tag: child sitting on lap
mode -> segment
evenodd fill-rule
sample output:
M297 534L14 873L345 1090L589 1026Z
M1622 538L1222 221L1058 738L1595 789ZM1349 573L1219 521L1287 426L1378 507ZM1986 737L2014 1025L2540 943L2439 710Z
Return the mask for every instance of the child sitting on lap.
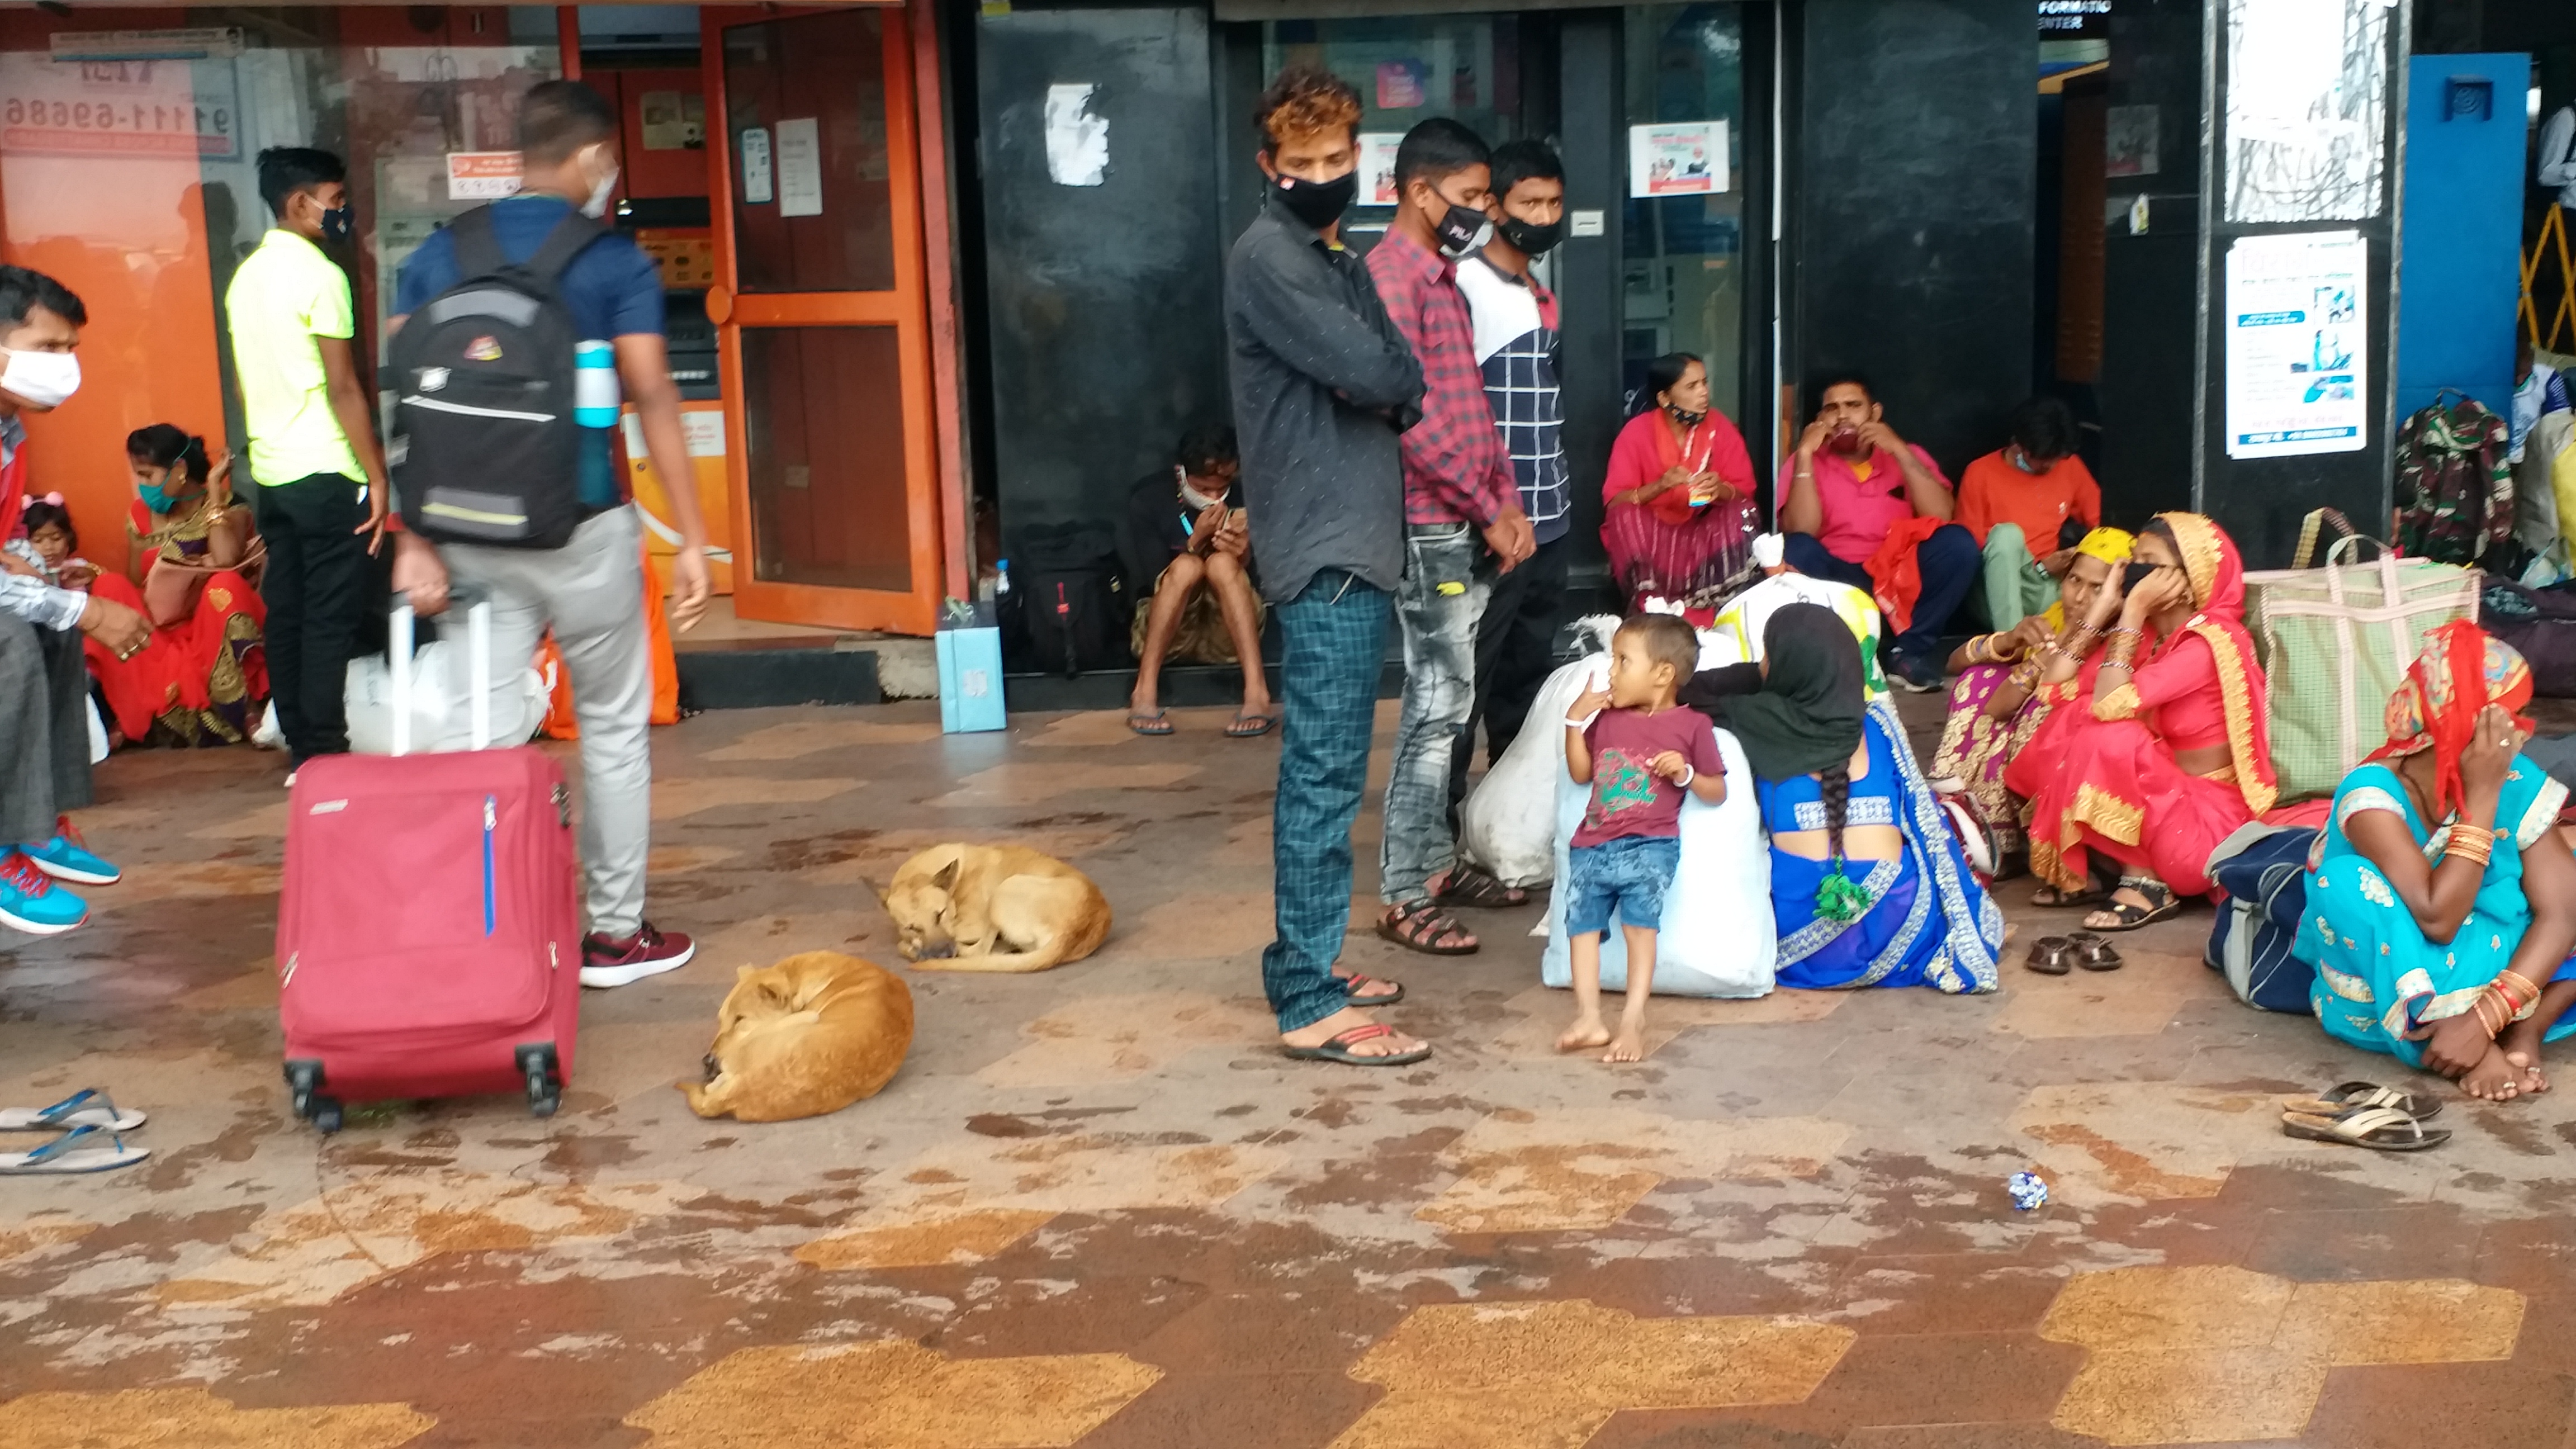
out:
M1694 629L1676 615L1635 614L1622 623L1614 638L1607 688L1590 689L1576 701L1566 719L1565 753L1572 780L1592 787L1591 799L1570 844L1565 910L1579 1020L1557 1040L1560 1052L1609 1045L1606 1062L1641 1061L1644 1009L1652 984L1658 925L1679 858L1679 815L1684 791L1710 805L1725 800L1724 768L1709 719L1675 701L1678 688L1696 670L1700 646ZM1600 1017L1601 946L1615 907L1627 945L1627 997L1615 1042Z

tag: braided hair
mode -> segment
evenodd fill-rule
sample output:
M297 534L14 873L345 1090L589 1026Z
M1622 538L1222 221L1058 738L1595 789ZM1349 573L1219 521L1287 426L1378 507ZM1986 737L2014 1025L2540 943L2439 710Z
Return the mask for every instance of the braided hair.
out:
M1816 774L1826 815L1830 859L1840 861L1844 855L1844 833L1847 822L1850 784L1850 767L1847 760L1834 763Z

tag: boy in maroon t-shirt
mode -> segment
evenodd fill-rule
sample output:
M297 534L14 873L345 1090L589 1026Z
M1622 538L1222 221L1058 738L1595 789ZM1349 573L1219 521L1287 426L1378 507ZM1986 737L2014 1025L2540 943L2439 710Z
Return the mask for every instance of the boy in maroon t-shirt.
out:
M1605 1062L1641 1061L1644 1010L1651 987L1662 902L1679 860L1679 817L1684 791L1707 804L1722 803L1726 792L1722 759L1708 718L1676 702L1677 689L1696 671L1700 645L1695 631L1677 615L1635 614L1622 623L1614 638L1607 689L1590 689L1576 701L1566 719L1565 753L1572 780L1593 787L1584 817L1571 839L1564 908L1579 1018L1557 1041L1560 1052L1608 1045ZM1627 996L1615 1042L1600 1015L1600 950L1615 908L1627 945Z

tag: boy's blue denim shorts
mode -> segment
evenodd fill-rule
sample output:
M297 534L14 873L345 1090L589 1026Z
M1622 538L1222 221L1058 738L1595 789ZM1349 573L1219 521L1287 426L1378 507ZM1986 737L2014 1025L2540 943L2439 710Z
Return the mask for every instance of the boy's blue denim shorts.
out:
M1666 892L1677 870L1680 844L1676 837L1622 837L1598 845L1570 849L1567 886L1566 927L1569 937L1607 934L1614 909L1623 924L1658 929Z

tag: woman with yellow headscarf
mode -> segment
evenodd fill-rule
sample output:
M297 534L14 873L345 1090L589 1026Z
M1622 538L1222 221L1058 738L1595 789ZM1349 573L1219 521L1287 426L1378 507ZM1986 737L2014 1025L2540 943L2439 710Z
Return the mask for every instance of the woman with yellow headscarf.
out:
M2318 972L2311 993L2313 1011L2329 1035L2456 1079L2471 1096L2500 1101L2547 1087L2540 1070L2541 1043L2576 1031L2566 1012L2576 995L2576 860L2554 827L2568 790L2519 753L2529 725L2516 715L2533 694L2530 669L2518 652L2463 620L2436 627L2386 710L2390 742L2345 777L2316 848L2294 955Z
M1927 773L1963 837L1982 836L1984 851L1970 838L1970 857L2000 877L2016 874L2024 848L2022 805L2003 784L2005 767L2055 709L2091 686L2090 672L2100 644L2081 625L2096 596L2131 555L2132 535L2105 526L2090 531L2077 546L2060 585L2060 601L2009 630L1970 638L1948 661L1955 676L1944 735ZM2044 684L2042 671L2061 653L2072 654L2077 663L2064 680Z

